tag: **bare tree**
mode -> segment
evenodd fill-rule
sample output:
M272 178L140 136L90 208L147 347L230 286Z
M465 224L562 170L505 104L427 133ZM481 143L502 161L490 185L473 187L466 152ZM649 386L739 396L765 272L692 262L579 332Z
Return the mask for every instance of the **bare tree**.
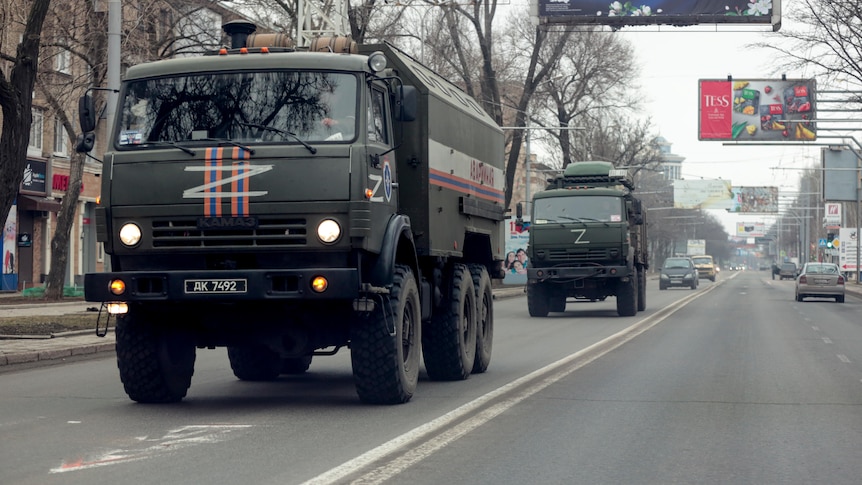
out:
M791 5L784 14L787 21L781 30L771 36L783 40L757 43L756 46L777 51L780 55L779 69L800 71L813 75L824 76L826 81L844 80L858 86L862 84L862 10L857 0L799 0Z
M11 64L11 70L7 79L5 70L0 70L0 108L2 108L2 131L0 131L0 217L0 221L6 221L23 179L32 118L31 110L33 89L36 81L40 50L42 27L49 9L50 0L33 0L24 25L22 37L14 55L0 50L0 59ZM24 11L21 5L9 5L1 12L8 22L14 22L14 13Z

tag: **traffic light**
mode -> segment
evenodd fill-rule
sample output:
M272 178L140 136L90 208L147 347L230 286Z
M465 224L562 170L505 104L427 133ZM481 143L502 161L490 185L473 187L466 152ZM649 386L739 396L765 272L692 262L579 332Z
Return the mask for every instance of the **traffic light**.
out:
M827 240L826 247L832 249L834 246L833 242L835 238L835 234L833 233L828 233L827 236Z

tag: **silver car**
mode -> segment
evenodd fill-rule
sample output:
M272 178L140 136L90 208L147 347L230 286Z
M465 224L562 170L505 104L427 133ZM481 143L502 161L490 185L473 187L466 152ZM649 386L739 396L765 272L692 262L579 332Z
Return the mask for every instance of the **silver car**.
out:
M834 298L836 302L843 303L845 299L845 279L837 265L832 263L809 262L804 265L800 273L796 278L795 292L796 296L796 301L802 302L805 297Z

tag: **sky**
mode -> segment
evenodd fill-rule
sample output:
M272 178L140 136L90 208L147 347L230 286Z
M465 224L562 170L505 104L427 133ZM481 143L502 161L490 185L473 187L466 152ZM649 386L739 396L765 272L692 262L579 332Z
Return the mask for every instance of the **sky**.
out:
M732 186L778 186L780 198L795 196L800 169L819 164L819 147L786 146L782 147L725 145L720 141L698 141L698 80L703 79L725 79L729 75L737 79L763 79L780 78L780 74L774 74L774 51L749 47L751 43L775 39L771 32L712 31L702 32L665 30L645 32L620 32L634 44L641 67L641 85L645 98L645 108L659 134L672 144L672 153L686 158L682 164L683 179L730 179ZM761 215L746 215L728 214L724 211L709 211L722 221L730 234L734 236L737 222L760 221L770 223L772 219ZM804 78L806 73L786 72L788 79Z
M755 42L779 42L768 26L753 27L723 26L710 25L687 28L678 28L669 26L641 28L626 27L610 35L619 35L633 43L641 73L639 81L644 99L644 114L650 116L657 133L672 144L672 153L686 158L681 167L683 179L730 179L732 186L778 186L781 199L796 195L800 169L819 165L820 147L725 146L719 141L698 141L698 80L703 79L726 79L729 74L737 79L765 79L780 78L781 73L775 73L775 52L767 49L756 49L748 46ZM708 211L721 221L729 234L735 235L737 222L764 222L770 225L774 218L769 216L728 214L722 211ZM808 77L807 73L786 71L787 79L799 79ZM795 0L783 0L784 11ZM527 0L514 0L519 3Z

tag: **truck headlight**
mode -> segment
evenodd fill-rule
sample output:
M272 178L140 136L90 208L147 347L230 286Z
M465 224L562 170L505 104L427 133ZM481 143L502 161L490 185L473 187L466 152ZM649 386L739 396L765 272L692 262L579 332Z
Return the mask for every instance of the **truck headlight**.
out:
M333 243L339 239L341 232L340 225L334 220L330 219L326 219L321 221L317 229L317 235L321 242L328 244Z
M123 225L119 232L120 241L126 246L131 247L136 246L140 242L142 234L140 227L133 223L128 223Z

